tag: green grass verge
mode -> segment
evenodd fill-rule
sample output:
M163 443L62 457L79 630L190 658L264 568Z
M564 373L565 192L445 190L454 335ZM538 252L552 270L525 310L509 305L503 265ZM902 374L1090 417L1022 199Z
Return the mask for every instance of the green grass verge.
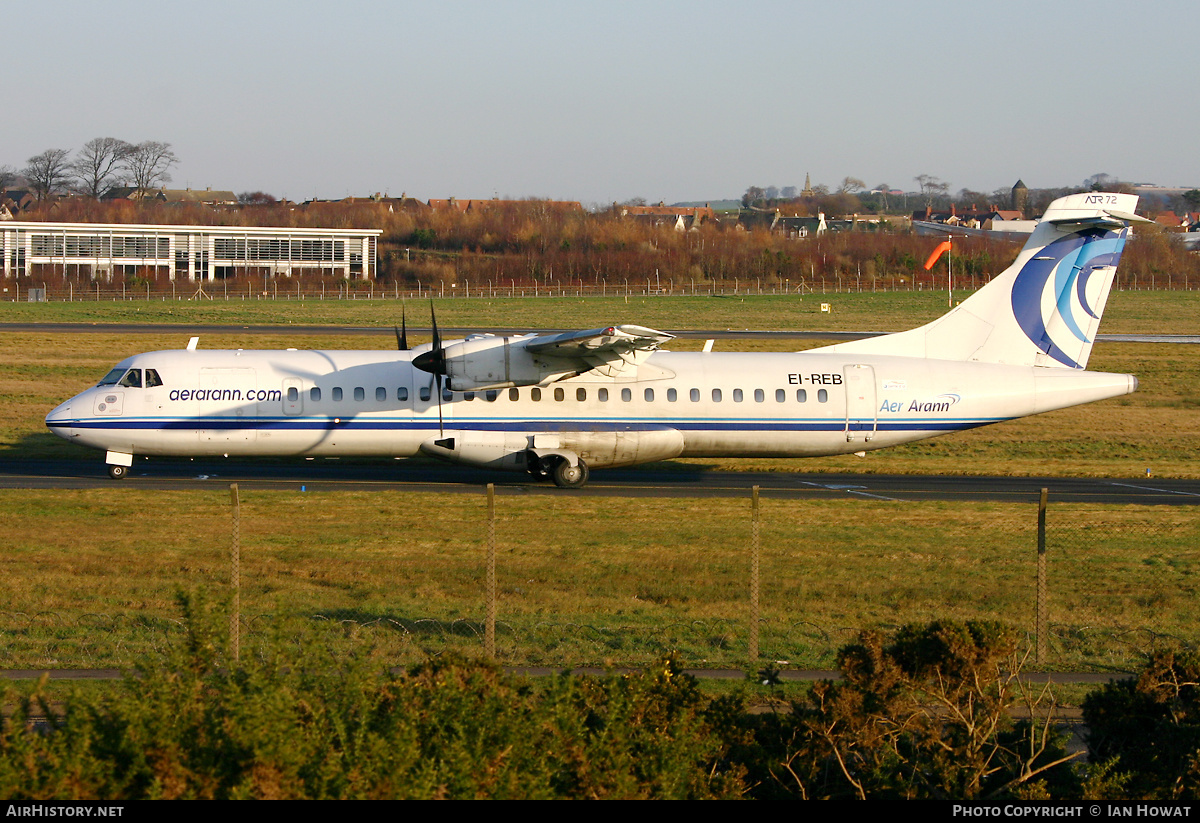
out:
M676 650L688 665L746 666L750 527L747 501L562 498L501 497L498 507L498 650L503 663L559 666L643 664ZM297 622L316 627L328 643L349 650L367 648L398 665L449 651L478 653L483 638L486 508L481 496L368 493L305 493L243 490L241 516L242 625L247 654ZM864 627L890 627L940 618L1000 620L1026 629L1033 625L1036 509L1030 505L845 501L763 501L761 658L798 667L832 668L836 650ZM228 595L230 527L228 492L222 484L207 492L152 492L133 489L0 492L6 537L0 567L0 668L128 666L159 654L182 636L175 593L205 588ZM1051 507L1050 599L1053 667L1119 669L1136 665L1139 653L1166 639L1194 643L1200 521L1183 508Z
M851 330L895 331L914 327L942 315L947 309L946 291L918 292L701 296L643 296L575 297L568 294L559 297L435 299L439 325L479 327L586 328L626 322L666 329ZM139 300L98 302L0 303L0 322L177 323L181 325L223 324L341 325L390 327L400 321L400 301L393 298L342 300L275 300ZM1200 334L1200 291L1118 291L1111 294L1101 330L1105 333L1155 333ZM428 309L425 300L408 300L408 317L413 324L428 325ZM970 292L955 292L956 302L966 299ZM821 304L830 303L831 312L822 312Z

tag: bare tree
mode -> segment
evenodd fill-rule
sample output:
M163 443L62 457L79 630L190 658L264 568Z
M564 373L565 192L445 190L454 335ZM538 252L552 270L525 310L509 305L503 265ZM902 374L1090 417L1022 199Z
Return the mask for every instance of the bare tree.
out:
M129 174L131 183L137 189L140 196L144 196L146 192L171 180L169 169L179 162L178 157L172 152L170 143L146 141L132 146L123 159L122 168Z
M238 203L242 205L273 205L278 202L277 198L270 194L262 191L246 191L237 195Z
M27 165L22 172L39 201L45 199L50 193L63 189L69 181L68 151L61 149L49 149L27 160Z
M865 182L857 178L846 176L842 181L836 192L838 194L848 194L865 189Z
M125 141L110 137L102 137L88 141L81 149L69 167L75 179L75 188L81 193L98 200L110 186L119 184L126 157L134 147Z
M18 176L15 169L8 165L4 165L0 167L0 192L8 189L16 180Z
M935 198L947 196L949 191L949 183L943 182L938 178L927 174L920 174L913 179L919 184L921 193L928 207L932 207L934 203Z

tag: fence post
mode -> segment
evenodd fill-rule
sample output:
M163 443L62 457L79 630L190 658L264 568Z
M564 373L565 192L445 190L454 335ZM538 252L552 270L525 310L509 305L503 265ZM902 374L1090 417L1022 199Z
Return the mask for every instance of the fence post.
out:
M240 511L238 484L230 484L232 523L231 548L231 585L233 592L233 603L230 621L230 635L232 656L234 661L238 661L240 657Z
M752 519L751 552L749 654L751 665L755 665L759 657L759 620L760 612L759 601L760 533L759 486L755 484L752 488Z
M1047 638L1046 639L1048 621L1046 579L1047 562L1046 547L1046 517L1048 488L1041 488L1038 513L1036 619L1035 638L1036 642L1035 663L1039 665L1045 662Z
M487 506L488 510L487 543L486 598L485 641L485 654L490 660L495 658L496 584L495 514L495 492L494 483L487 483Z

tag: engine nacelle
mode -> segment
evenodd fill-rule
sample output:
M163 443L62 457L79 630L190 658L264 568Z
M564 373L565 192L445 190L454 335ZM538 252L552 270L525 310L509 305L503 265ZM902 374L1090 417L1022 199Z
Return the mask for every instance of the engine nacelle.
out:
M526 435L511 432L495 431L464 431L454 430L445 432L440 437L423 442L419 448L424 454L450 462L505 471L526 471L530 437Z
M445 372L453 391L471 391L537 385L549 379L578 373L568 368L564 373L564 363L553 363L547 358L535 356L525 346L536 338L532 336L514 338L489 336L470 339L448 345L444 349Z

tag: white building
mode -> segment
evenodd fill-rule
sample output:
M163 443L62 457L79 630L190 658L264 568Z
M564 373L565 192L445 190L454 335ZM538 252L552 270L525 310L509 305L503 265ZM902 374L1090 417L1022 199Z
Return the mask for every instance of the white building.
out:
M375 279L377 272L377 246L382 230L69 223L2 221L0 225L0 239L4 277L28 276L58 267L58 271L108 278L115 274L134 273L152 269L168 275L170 279L215 280L241 273L276 276L309 273L339 274L346 278Z

